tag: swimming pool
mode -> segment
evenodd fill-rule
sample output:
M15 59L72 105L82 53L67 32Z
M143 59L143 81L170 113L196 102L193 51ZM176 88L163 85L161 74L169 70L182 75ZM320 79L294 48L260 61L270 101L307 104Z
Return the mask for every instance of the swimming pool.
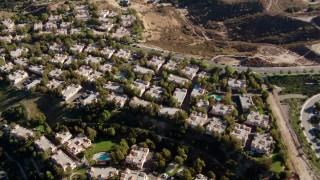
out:
M98 160L103 161L109 160L110 159L110 155L108 153L105 153L101 154L98 158Z
M222 100L222 96L220 95L213 95L213 96L216 100L221 101Z

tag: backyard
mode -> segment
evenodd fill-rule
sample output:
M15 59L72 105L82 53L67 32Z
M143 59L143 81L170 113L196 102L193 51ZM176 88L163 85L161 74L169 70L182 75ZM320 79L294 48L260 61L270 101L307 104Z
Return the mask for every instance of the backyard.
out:
M95 154L99 152L106 152L110 151L113 147L115 145L118 143L118 139L113 139L111 140L102 141L97 141L94 143L93 143L91 147L87 149L86 153L86 157L89 158L90 158Z

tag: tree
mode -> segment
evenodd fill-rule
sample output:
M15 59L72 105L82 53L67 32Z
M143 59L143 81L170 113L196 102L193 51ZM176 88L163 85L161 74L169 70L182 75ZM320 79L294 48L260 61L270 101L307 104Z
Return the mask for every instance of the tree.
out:
M104 122L108 121L111 117L111 113L107 110L104 110L101 115L101 120Z
M192 180L193 178L191 173L189 169L185 168L182 172L179 178L179 179L184 180Z
M206 166L204 161L199 158L196 158L198 159L194 162L193 167L196 173L201 173L202 169Z
M227 65L225 68L225 72L228 76L233 75L235 71L233 67L232 69L232 67Z
M180 156L175 156L174 160L178 165L182 165L184 163L184 159Z
M116 132L114 128L112 127L104 129L104 131L103 131L106 135L111 136L115 136Z
M213 171L209 171L207 174L208 178L212 179L216 179L216 176L214 172Z
M96 136L96 131L93 129L89 127L86 128L86 133L88 137L90 140L94 140L94 139Z

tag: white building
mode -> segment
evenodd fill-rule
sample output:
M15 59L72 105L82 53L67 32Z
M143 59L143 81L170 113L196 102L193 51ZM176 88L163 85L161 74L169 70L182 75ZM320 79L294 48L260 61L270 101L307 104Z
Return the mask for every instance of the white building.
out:
M10 52L10 56L13 58L18 58L19 57L24 53L28 53L29 51L29 49L25 48L17 48L17 49Z
M115 53L116 49L112 47L107 47L103 48L100 52L106 57L104 58L110 59L114 53Z
M48 77L55 79L61 80L61 75L65 72L67 72L61 69L56 68L54 69L48 73Z
M196 104L196 107L203 108L203 109L208 110L208 109L210 106L210 102L207 100L200 99Z
M129 30L123 27L121 27L117 29L116 32L113 33L112 36L113 37L121 38L127 36L131 36L131 34Z
M130 108L131 107L134 107L139 106L146 107L151 104L149 101L147 101L140 99L136 97L133 97L129 103Z
M29 77L27 72L20 70L18 70L14 72L8 76L8 79L12 82L13 82L14 85L16 85Z
M193 89L191 93L191 97L194 98L201 96L201 95L205 94L206 90L201 86L202 85L196 84Z
M55 145L51 142L44 136L41 136L40 139L39 139L34 142L36 147L37 147L38 150L43 151L44 151L44 152L48 150L52 153L54 153L57 149Z
M120 180L149 180L149 178L146 174L146 173L143 172L133 171L129 169L126 169L122 174L121 172Z
M25 89L27 90L31 90L29 89L34 88L41 83L42 79L40 78L36 79L33 80L29 83L25 85Z
M272 149L273 140L272 136L266 134L262 134L256 133L253 140L251 144L251 151L254 153L270 155Z
M106 73L107 72L111 72L113 67L113 64L109 62L104 63L103 65L99 66L99 70L102 72Z
M240 104L243 112L245 112L249 111L250 107L254 106L254 103L251 96L245 94L241 94L240 96L239 94Z
M165 69L173 71L173 70L177 70L177 69L179 65L180 64L176 61L170 60L162 67Z
M240 80L229 78L228 82L228 86L232 88L230 89L237 90L241 88L246 88L246 81L244 80Z
M59 140L60 143L63 144L72 138L72 134L68 131L61 131L57 133L56 132L55 137L58 141Z
M146 63L148 67L152 67L151 68L156 70L158 71L165 62L165 59L161 57L155 56L149 61L146 62L148 63Z
M188 80L188 79L178 76L171 74L169 74L168 79L168 81L179 85L183 85L191 81Z
M207 125L206 129L206 133L210 135L214 134L212 133L222 134L226 129L228 124L227 123L227 122L219 118L215 118L215 117L211 119L210 118L210 123Z
M203 126L207 121L208 117L207 114L202 113L200 112L192 111L191 114L190 114L188 119L186 120L189 125L193 127L197 126L200 125L198 126Z
M77 94L82 88L82 86L80 85L70 84L72 85L67 86L67 88L62 91L62 95L64 100L67 101L73 96Z
M234 110L234 107L230 105L225 105L221 103L216 103L218 104L213 105L210 112L211 114L219 116L228 117L226 116L231 116Z
M152 85L150 89L146 92L146 95L148 95L157 100L160 100L162 96L162 94L164 90L162 87L158 86Z
M138 79L136 80L131 84L131 88L133 89L137 89L139 92L139 96L143 96L142 95L149 86L150 84L151 83Z
M67 29L65 30L70 29L71 29L72 22L62 22L60 25L60 29Z
M175 98L177 101L179 106L181 106L187 94L187 89L183 88L184 89L176 88L175 93L174 91L173 98Z
M49 51L62 52L64 48L64 46L62 45L60 45L56 43L52 44L54 45L49 46ZM56 55L58 55L57 53Z
M87 78L89 82L93 82L97 79L101 77L102 77L102 73L99 72L94 70L89 66L82 66L78 69L80 70L74 71L83 77L86 77Z
M82 103L83 105L87 105L92 103L96 103L98 100L100 96L100 93L98 92L92 92L94 93L90 93L89 96L88 96L84 99L83 99Z
M34 136L34 133L30 130L25 128L18 125L16 125L11 129L10 133L12 136L18 139L25 140L31 138L35 137Z
M6 63L4 63L0 68L0 72L4 73L8 73L13 69L14 65L10 62Z
M251 111L249 115L247 117L247 121L246 119L245 124L253 126L258 126L262 128L267 129L269 128L269 122L270 124L269 116L267 115L260 114L259 112Z
M199 67L195 66L191 66L189 65L182 69L182 72L187 78L192 80L196 75L197 71L198 73Z
M42 75L44 70L44 66L42 65L31 65L28 69L30 72L38 75Z
M100 57L96 57L89 55L89 56L85 58L85 60L86 64L93 63L100 63L103 59Z
M37 22L39 23L34 23L33 28L33 30L40 30L40 32L43 28L43 26L42 22Z
M133 145L129 154L126 158L126 163L128 164L132 164L137 167L137 168L142 169L147 157L148 153L149 153L149 149L147 148L140 147L136 145Z
M68 55L60 54L55 54L55 56L53 57L54 58L49 61L54 64L59 64L59 63L63 64L68 58Z
M108 32L115 26L114 24L109 22L109 23L103 23L99 26L97 28L98 30L102 30ZM103 21L106 19L102 18L102 22ZM110 20L108 18L107 22Z
M52 155L51 157L54 163L59 166L65 171L69 168L72 170L76 168L76 163L69 157L63 152L60 150L59 150L55 153L57 154Z
M118 107L124 107L125 104L128 99L127 95L123 94L120 94L112 92L110 93L109 94L107 98L107 101L109 102L116 103L114 104Z
M135 21L136 21L136 17L135 16L130 14L131 15L122 15L121 18L121 26L124 27L128 27L132 26Z
M15 26L14 22L10 19L5 19L7 20L3 20L2 23L8 30L13 30Z
M83 50L85 46L84 44L74 44L71 48L70 46L70 50L76 52L81 53Z
M154 73L154 71L150 69L142 67L138 65L136 65L133 69L134 72L140 74L145 75L143 74L148 74L149 73L153 75Z
M129 59L131 55L131 51L127 49L123 50L125 49L119 49L117 53L116 52L115 56L122 59L127 60Z
M49 83L46 84L46 88L47 87L50 89L57 89L58 87L62 87L66 84L65 83L64 81L60 81L53 79L47 82Z
M99 50L99 47L97 45L93 44L89 44L84 50L84 52L94 52Z
M243 146L245 146L246 140L247 142L248 137L251 132L251 128L243 124L241 124L235 123L234 131L233 131L229 134L235 137L240 140L241 140Z
M79 136L73 137L75 138L69 140L65 143L67 146L67 150L74 155L76 155L85 150L90 146L91 146L91 140L90 140L85 136L81 134L77 135Z
M162 106L160 106L160 109L158 114L162 116L173 116L180 111L182 111L182 109L170 107Z
M27 67L29 63L29 60L26 58L16 58L15 60L14 58L14 63L17 65L19 65L23 67Z
M116 82L114 82L108 81L107 83L103 85L103 88L108 90L109 91L110 91L118 93L123 93L123 86L120 84Z
M119 172L116 168L108 167L104 168L98 167L91 167L90 172L89 171L91 178L96 179L102 180L107 179L109 179L119 174Z

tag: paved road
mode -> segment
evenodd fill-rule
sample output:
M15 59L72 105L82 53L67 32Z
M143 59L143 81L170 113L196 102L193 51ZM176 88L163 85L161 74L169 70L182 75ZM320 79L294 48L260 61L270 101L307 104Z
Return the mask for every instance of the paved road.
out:
M315 151L317 156L320 157L320 142L318 145L316 137L314 135L314 128L311 123L311 118L313 114L313 107L315 103L315 102L320 101L320 94L319 94L312 97L306 101L301 110L301 122L302 120L301 126L304 127L304 133L307 138L307 139L312 145L312 147Z

